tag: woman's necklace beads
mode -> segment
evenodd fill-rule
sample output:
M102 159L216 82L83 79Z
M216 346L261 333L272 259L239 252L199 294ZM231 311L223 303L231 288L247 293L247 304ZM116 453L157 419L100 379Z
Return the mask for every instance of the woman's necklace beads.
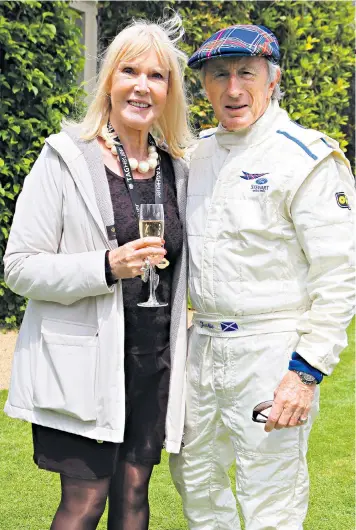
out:
M150 169L155 169L158 163L158 154L155 146L151 145L148 148L148 156L146 160L139 161L135 158L129 158L128 162L132 170L136 170L140 173L143 174L147 173ZM101 130L100 136L104 141L107 148L110 149L113 155L117 156L117 144L114 140L116 133L110 133L107 128L107 126L103 126Z

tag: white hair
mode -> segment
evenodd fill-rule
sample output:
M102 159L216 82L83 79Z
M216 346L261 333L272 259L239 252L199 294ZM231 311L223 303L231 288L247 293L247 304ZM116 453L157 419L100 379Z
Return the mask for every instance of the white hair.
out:
M271 61L267 60L268 74L268 81L269 83L275 80L276 77L279 71L281 74L281 68L277 65L272 63ZM281 90L280 84L278 83L277 83L274 89L272 94L271 99L276 99L277 101L281 100L284 94Z

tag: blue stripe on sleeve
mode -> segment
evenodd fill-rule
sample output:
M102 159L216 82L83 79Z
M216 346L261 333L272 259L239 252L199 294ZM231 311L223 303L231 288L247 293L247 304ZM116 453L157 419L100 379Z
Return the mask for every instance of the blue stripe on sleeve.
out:
M319 159L318 158L318 157L311 152L308 148L308 147L303 144L302 142L285 131L279 130L276 131L276 132L283 135L287 138L291 140L301 147L309 156L315 160Z

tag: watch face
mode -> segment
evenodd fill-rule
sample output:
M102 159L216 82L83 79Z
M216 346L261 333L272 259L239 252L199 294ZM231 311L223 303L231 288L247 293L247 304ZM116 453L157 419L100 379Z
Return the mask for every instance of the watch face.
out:
M312 375L302 371L298 370L291 370L293 371L298 375L301 381L305 384L312 384L317 383L317 379Z
M312 383L316 382L316 381L315 377L310 374L304 373L305 372L300 372L299 374L301 378L302 381L308 383Z

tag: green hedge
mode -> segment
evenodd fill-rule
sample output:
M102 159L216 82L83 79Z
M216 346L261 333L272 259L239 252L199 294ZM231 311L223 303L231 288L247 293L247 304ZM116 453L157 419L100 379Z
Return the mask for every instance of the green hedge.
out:
M13 327L18 325L22 318L24 307L24 299L9 292L2 280L3 276L2 259L6 244L17 197L24 179L41 150L45 137L59 130L61 120L64 116L81 110L83 91L77 87L78 76L84 65L82 57L81 33L76 24L77 13L69 7L69 2L33 1L8 1L0 3L0 225L0 327Z

